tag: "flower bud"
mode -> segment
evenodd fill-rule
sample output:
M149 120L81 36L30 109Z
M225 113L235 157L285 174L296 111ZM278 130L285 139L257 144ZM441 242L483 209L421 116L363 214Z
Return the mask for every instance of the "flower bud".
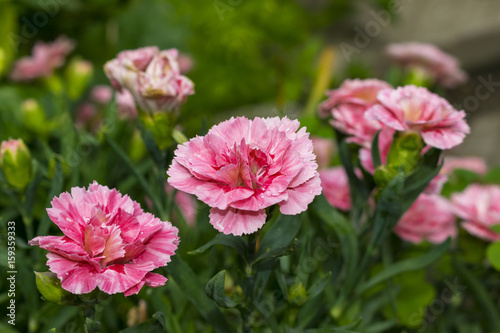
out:
M32 169L31 156L29 150L21 139L18 140L10 139L7 141L2 141L0 148L0 166L8 183L14 187L23 190L30 181L32 173Z
M36 284L37 288L43 297L48 301L61 305L74 305L78 300L77 296L65 290L61 286L61 282L54 273L50 272L34 272L36 276Z
M303 282L299 282L294 284L290 286L288 293L288 301L292 304L299 306L301 306L307 299L307 293L302 283Z
M395 137L387 158L387 166L398 169L401 165L408 174L413 171L421 157L421 153L424 143L419 134L414 132L400 132Z
M152 115L143 113L138 116L146 129L151 131L154 139L160 150L165 150L173 143L173 139L172 135L176 122L176 115L173 113L156 113Z
M0 47L0 76L1 76L6 68L6 54L4 49Z
M67 88L67 94L70 99L75 100L79 99L83 94L87 88L92 77L93 73L93 66L89 61L77 59L73 59L69 64L65 72Z
M130 158L134 161L138 161L143 157L146 155L147 151L145 144L141 136L139 131L134 131L134 132L130 140L129 147L129 154Z
M23 117L25 127L30 130L41 136L45 136L51 131L51 127L46 118L45 112L39 103L34 99L31 98L24 101L21 105L21 110Z

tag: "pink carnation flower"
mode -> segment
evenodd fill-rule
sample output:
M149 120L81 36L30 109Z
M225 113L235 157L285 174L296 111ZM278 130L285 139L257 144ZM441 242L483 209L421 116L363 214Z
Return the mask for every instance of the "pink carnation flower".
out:
M461 225L471 234L489 241L500 241L500 235L490 229L492 226L500 224L500 187L495 185L487 185L471 184L463 192L452 195L451 200L456 215L464 220Z
M424 71L428 75L437 83L445 87L451 88L465 83L468 79L467 73L460 69L457 59L441 50L435 46L431 44L412 42L407 43L391 44L387 47L387 52L390 58L405 67L414 67Z
M113 92L111 87L106 85L97 85L92 88L91 93L91 100L96 103L100 105L105 105L109 103L111 101Z
M378 95L378 100L380 104L375 105L366 111L365 118L372 120L378 120L384 124L398 131L412 131L419 132L427 145L441 149L449 149L460 144L470 131L469 127L465 120L465 112L456 110L444 99L424 88L408 85L410 86L400 87L395 90L387 90L381 91Z
M343 167L335 167L330 169L322 170L319 172L324 196L327 200L332 206L342 210L347 211L351 209L350 189L347 175Z
M313 151L316 156L316 160L319 168L326 168L328 167L333 156L336 150L336 148L333 139L328 139L316 137L311 139L313 143Z
M194 226L196 222L198 204L195 197L182 191L178 191L174 196L174 200L175 204L179 207L180 212L181 212L186 222L190 226ZM170 195L175 189L167 183L165 183L165 191Z
M10 78L15 81L31 81L37 78L50 76L55 70L63 65L66 57L74 48L74 43L63 35L51 43L45 43L38 41L34 46L32 52L32 56L23 57L14 64L14 68L10 74Z
M178 110L185 101L188 95L194 94L193 83L186 77L181 75L178 60L178 51L175 49L161 51L156 47L146 47L135 50L129 50L119 53L117 57L105 64L105 71L113 86L120 92L123 90L128 90L134 98L137 105L143 110L152 112L163 111L173 111Z
M212 208L210 212L210 223L218 230L226 234L239 235L253 233L262 227L266 220L266 208L278 203L283 214L294 215L306 210L308 205L321 191L320 180L313 152L313 145L305 128L298 130L300 125L298 121L285 118L256 118L252 120L242 117L230 119L211 128L206 136L193 138L188 142L178 146L173 162L168 171L170 185L182 191L195 195Z
M139 204L126 195L122 196L118 191L98 184L94 181L88 189L76 187L71 189L71 194L66 192L53 199L51 208L47 209L49 217L63 232L65 236L39 236L30 241L30 245L36 245L49 251L47 264L52 272L56 274L62 283L62 288L74 294L89 293L97 287L107 294L123 293L127 296L138 293L144 284L151 287L162 286L168 279L151 271L168 263L177 248L179 240L177 228L173 227L170 222L164 222L141 209Z
M129 91L125 89L117 92L115 97L116 99L116 104L117 108L118 116L123 119L135 119L138 115L138 111L135 104L134 98Z
M414 243L419 243L425 240L435 243L441 243L449 237L456 237L457 233L457 229L455 223L455 218L449 202L439 195L433 194L421 194L399 221L393 231L404 240Z
M393 88L385 82L374 79L361 80L357 79L354 80L347 80L337 89L330 91L328 100L322 103L320 111L320 115L327 116L332 114L333 118L330 122L333 127L346 134L351 135L348 141L363 145L369 144L375 134L382 126L379 121L366 119L364 115L366 110L377 102L377 96L380 91Z
M486 162L482 158L470 156L468 157L464 157L444 156L444 163L441 172L445 174L451 174L454 170L459 169L466 170L482 175L486 174L488 168Z

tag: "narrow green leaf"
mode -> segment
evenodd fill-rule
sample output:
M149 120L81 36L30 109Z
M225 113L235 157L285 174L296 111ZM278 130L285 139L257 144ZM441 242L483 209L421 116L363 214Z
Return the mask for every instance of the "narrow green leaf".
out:
M188 254L193 255L203 254L213 246L216 245L223 245L228 246L232 248L238 252L245 261L247 260L246 246L245 242L241 237L233 236L234 235L217 234L213 239L204 245L195 250L187 252Z
M255 258L261 258L267 253L275 254L289 246L296 236L301 226L301 215L285 215L281 214L274 223L263 238Z
M300 247L300 242L296 237L292 242L285 246L278 248L272 249L267 252L262 253L262 254L255 259L252 263L253 266L263 260L271 258L275 258L289 255L295 252L296 248Z
M359 285L356 291L357 294L361 294L380 283L385 281L404 272L412 271L424 268L440 258L445 253L449 246L451 240L448 240L433 248L427 253L421 256L404 260L396 263L384 269L379 273L367 281Z
M315 282L307 291L308 299L313 298L320 294L328 284L331 278L333 272L329 272Z
M211 299L219 306L225 308L231 308L237 305L232 299L225 295L224 289L225 281L225 275L226 271L222 270L209 280L206 285L205 289L206 295Z
M381 131L379 129L375 135L372 141L371 148L371 153L373 164L375 169L382 164L381 159L379 148L379 136Z
M500 271L500 242L496 242L489 245L486 252L487 256L488 259L494 268L498 271Z

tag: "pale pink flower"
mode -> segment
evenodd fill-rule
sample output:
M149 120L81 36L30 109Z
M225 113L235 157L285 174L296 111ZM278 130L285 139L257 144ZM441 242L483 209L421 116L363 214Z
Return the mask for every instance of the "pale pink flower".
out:
M139 204L126 195L122 195L116 190L98 184L94 181L88 189L76 187L71 189L71 194L66 192L53 199L51 208L47 209L49 217L63 232L65 236L39 236L30 241L30 245L36 245L49 251L47 255L49 269L58 276L62 283L62 288L74 294L88 293L97 288L108 294L122 293L126 296L138 293L144 284L151 287L162 286L168 279L151 271L168 263L178 246L178 229L172 226L170 222L165 222L142 210Z
M496 185L487 185L471 184L463 192L453 194L451 198L455 213L459 217L463 220L461 225L471 234L489 241L500 241L500 235L490 229L492 226L500 224L500 187Z
M451 174L454 170L459 169L466 170L482 175L486 174L488 168L486 163L483 159L479 157L475 157L471 156L466 157L444 156L444 163L441 172L445 174Z
M430 44L414 42L407 43L391 44L387 47L387 52L389 57L401 65L406 67L422 69L432 79L437 83L445 87L451 88L465 83L468 79L468 75L460 67L456 58L444 52L434 45Z
M263 226L266 220L266 208L278 203L282 214L293 215L298 214L307 209L308 204L321 192L320 180L313 152L313 145L305 128L298 130L300 126L299 121L286 118L256 118L252 120L242 117L230 119L211 128L206 136L193 138L188 142L178 146L173 162L168 171L170 185L182 191L195 195L212 208L210 212L210 223L218 230L226 234L239 235L253 233Z
M351 205L350 190L348 178L346 173L343 167L335 167L328 169L319 171L323 193L328 202L334 207L342 210L347 211L351 209Z
M316 160L318 165L320 169L328 167L336 149L333 139L328 139L317 137L311 139L313 143L313 152L316 156Z
M455 219L451 206L447 200L440 196L435 194L421 194L399 221L393 231L401 238L412 243L419 243L425 240L435 243L442 243L449 237L455 238L457 234L457 229L455 223Z
M181 73L184 74L190 72L194 65L194 61L192 57L186 54L182 53L180 53L178 57L179 68Z
M410 131L419 132L427 145L441 149L449 149L460 144L470 131L469 127L465 120L465 112L456 110L444 99L437 95L430 92L425 88L408 85L410 86L400 87L395 90L387 90L381 91L378 95L378 99L379 103L368 109L365 114L366 118L372 120L378 120L384 124L398 131Z
M110 87L106 85L97 85L91 89L91 100L96 103L100 105L105 105L109 103L111 101L113 92L111 88L112 87Z
M125 119L134 119L138 117L138 112L135 103L134 98L131 93L127 90L123 89L122 91L117 91L115 96L116 100L117 111L120 118Z
M113 86L120 92L124 90L128 90L134 98L137 105L143 110L152 112L163 111L177 111L185 101L188 95L194 94L193 83L186 77L181 75L178 60L178 50L172 49L161 51L155 47L147 47L134 50L124 51L118 54L117 58L107 62L105 65L105 71Z
M380 91L393 88L385 82L374 79L363 80L357 79L354 80L347 80L337 89L328 92L328 100L322 103L320 110L320 115L326 116L330 115L334 118L330 122L332 126L342 132L351 136L347 141L363 145L369 144L376 132L382 128L382 126L379 121L366 119L364 114L367 109L377 103L377 96Z
M14 68L10 74L10 78L15 81L31 81L37 78L50 76L55 70L63 65L66 57L74 48L74 42L62 36L51 43L45 43L38 41L34 46L32 50L32 55L21 58L14 64Z

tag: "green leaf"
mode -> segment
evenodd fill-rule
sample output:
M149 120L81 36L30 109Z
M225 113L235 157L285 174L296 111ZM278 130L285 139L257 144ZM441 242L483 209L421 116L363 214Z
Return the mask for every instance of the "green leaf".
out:
M214 302L208 297L204 291L204 285L198 280L197 276L185 262L181 259L179 255L173 257L171 262L165 267L165 271L172 277L188 299L196 308L202 317L213 326L217 331L226 332L231 332L235 330L228 323Z
M203 254L214 245L223 245L228 246L232 248L238 252L245 261L247 261L247 254L245 241L241 237L233 236L234 235L217 234L213 239L204 245L195 250L187 252L188 254L193 255Z
M207 296L215 302L219 306L225 308L231 308L237 305L232 299L225 295L225 275L226 271L222 270L209 280L206 285L205 290Z
M153 318L146 321L142 323L137 325L120 331L120 333L164 333L166 330L165 315L161 312L156 312L153 316Z
M309 299L313 298L320 294L328 284L330 281L333 272L329 272L319 279L307 290L307 294Z
M491 225L490 230L491 230L496 233L500 234L500 224L497 224L492 226Z
M381 131L379 129L375 135L372 141L371 148L371 153L373 164L373 165L375 169L382 164L380 155L379 146L379 136Z
M346 267L346 272L347 278L352 277L357 268L359 260L359 249L357 236L351 222L349 221L326 201L325 196L318 196L313 202L311 206L313 213L320 217L322 221L332 229L336 234L341 246L340 248ZM333 251L330 247L327 251Z
M256 258L252 263L253 266L263 260L271 258L275 258L289 255L295 252L296 248L300 247L300 242L296 237L291 243L285 246L278 248L272 249L267 252L265 252Z
M301 226L301 215L285 215L281 214L274 223L263 238L256 255L257 259L261 260L266 257L266 253L270 256L278 256L279 252L285 250L295 238Z
M85 320L85 332L88 333L93 333L97 332L101 330L101 326L100 322L94 320L88 317L86 317ZM143 330L140 332L148 332L147 330ZM158 331L153 331L156 332L160 332Z
M486 252L487 256L488 259L494 268L498 271L500 271L500 242L496 242L489 245Z
M356 290L356 294L361 294L380 283L400 274L406 272L421 269L429 265L441 257L445 253L449 246L451 240L448 240L433 248L427 253L418 257L408 259L395 263L384 269L379 273L367 281L359 285Z
M63 186L64 177L62 165L60 159L55 159L54 177L52 178L50 190L47 197L46 206L49 207L52 200L54 196L58 195L62 192ZM46 235L50 229L51 221L48 214L43 214L39 225L37 231L37 235Z

